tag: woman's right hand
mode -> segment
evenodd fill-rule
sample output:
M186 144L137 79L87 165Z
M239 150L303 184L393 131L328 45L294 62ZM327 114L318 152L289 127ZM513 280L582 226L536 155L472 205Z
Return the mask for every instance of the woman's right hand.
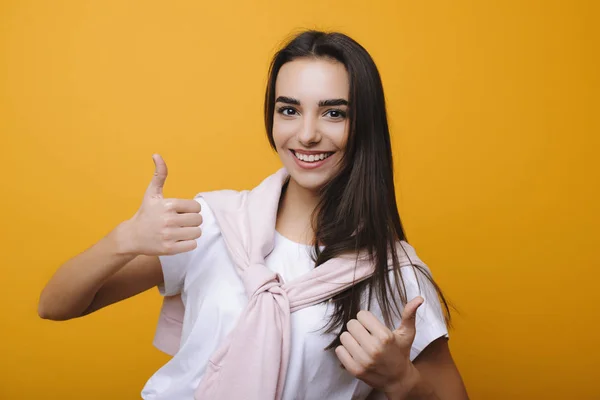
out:
M202 224L201 207L197 201L189 199L164 199L163 194L163 189L168 173L167 167L160 155L154 154L153 158L155 165L155 174L145 193L141 206L132 218L124 222L121 227L121 234L118 239L121 253L135 255L171 255L185 252L195 249L197 245L196 241L201 235L200 225Z

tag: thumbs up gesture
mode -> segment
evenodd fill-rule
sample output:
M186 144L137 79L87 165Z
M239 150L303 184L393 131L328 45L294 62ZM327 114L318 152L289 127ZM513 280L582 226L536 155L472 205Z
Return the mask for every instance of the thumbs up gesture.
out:
M345 369L374 388L384 392L390 398L404 398L413 387L420 375L410 360L410 352L416 333L415 322L417 309L425 299L417 297L406 304L402 314L402 322L398 329L391 331L370 312L362 309L357 315L357 319L350 320L347 324L347 331L340 336L342 345L335 349L336 354Z
M132 218L127 222L128 228L127 243L123 244L127 253L139 255L170 255L190 251L197 247L196 240L201 236L202 217L200 213L201 207L197 201L189 199L165 199L163 195L163 189L168 173L167 167L160 155L153 155L155 166L155 173L145 193L141 206Z

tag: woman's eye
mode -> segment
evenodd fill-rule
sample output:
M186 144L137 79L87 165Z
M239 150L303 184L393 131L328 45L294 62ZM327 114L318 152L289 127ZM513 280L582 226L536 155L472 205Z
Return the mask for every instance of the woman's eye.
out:
M346 113L344 111L340 110L330 110L325 114L327 115L334 119L342 119L346 117Z
M296 110L292 108L288 107L282 107L278 109L278 111L279 113L285 116L293 116L297 114Z

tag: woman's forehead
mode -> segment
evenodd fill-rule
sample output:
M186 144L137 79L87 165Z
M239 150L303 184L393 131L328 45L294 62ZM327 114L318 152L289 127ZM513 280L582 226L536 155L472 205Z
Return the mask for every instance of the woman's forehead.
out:
M337 61L324 59L306 58L302 58L287 63L282 66L278 74L275 87L276 97L283 96L295 98L302 103L317 103L320 101L335 98L339 98L348 99L349 91L349 81L348 74L343 64Z

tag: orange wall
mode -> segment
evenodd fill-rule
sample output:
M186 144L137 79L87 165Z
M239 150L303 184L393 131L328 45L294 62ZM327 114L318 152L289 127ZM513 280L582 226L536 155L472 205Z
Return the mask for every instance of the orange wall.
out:
M456 315L451 347L473 399L600 399L598 384L599 275L600 181L598 154L598 47L594 45L592 1L371 1L366 9L362 1L245 2L165 1L70 1L60 2L4 0L0 6L0 114L2 187L2 254L0 399L136 399L147 378L168 358L150 346L161 298L155 290L83 319L59 324L40 320L35 313L39 292L54 270L135 212L153 172L151 153L161 152L170 167L167 196L190 197L200 191L222 188L249 188L280 166L263 134L261 107L268 60L278 43L298 26L345 30L368 48L380 67L386 90L393 133L400 208L410 239L462 314Z

